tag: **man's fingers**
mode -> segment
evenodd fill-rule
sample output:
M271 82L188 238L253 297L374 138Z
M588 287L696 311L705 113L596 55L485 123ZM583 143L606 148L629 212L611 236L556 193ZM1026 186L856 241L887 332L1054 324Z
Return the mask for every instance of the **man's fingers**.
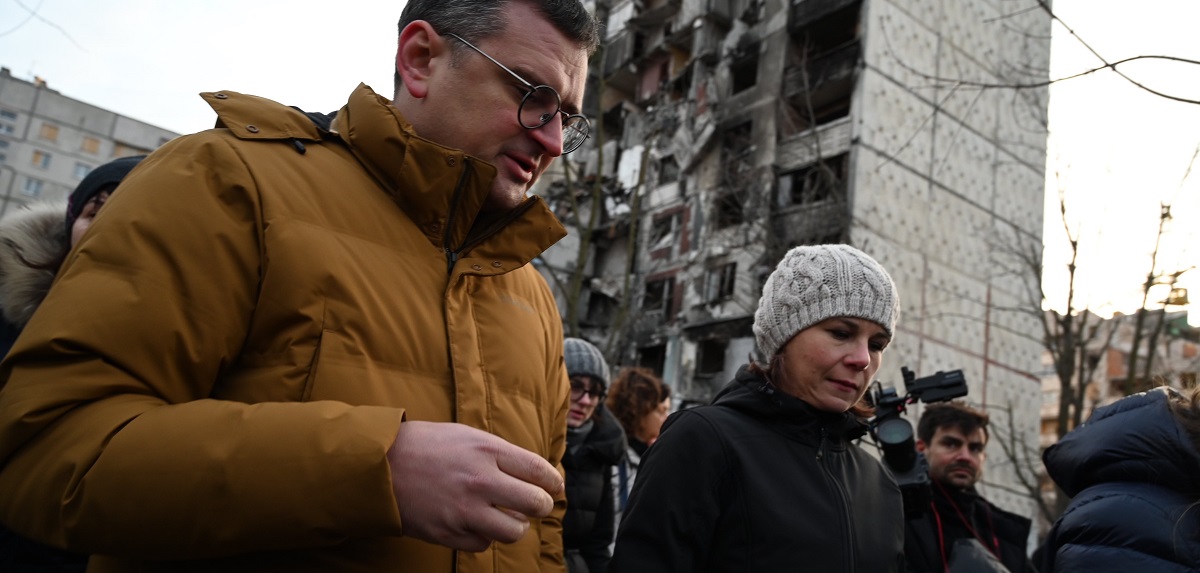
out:
M503 441L496 453L497 464L501 471L524 482L538 486L550 495L555 495L561 492L563 488L563 479L555 467L544 459L533 453Z
M487 492L485 495L490 501L493 506L506 508L517 513L523 518L532 517L539 518L547 516L553 509L554 499L542 488L513 477L498 471L484 486Z
M477 520L468 526L470 532L482 537L504 543L513 543L521 539L529 529L530 525L527 517L519 512L506 508L496 507L479 515Z

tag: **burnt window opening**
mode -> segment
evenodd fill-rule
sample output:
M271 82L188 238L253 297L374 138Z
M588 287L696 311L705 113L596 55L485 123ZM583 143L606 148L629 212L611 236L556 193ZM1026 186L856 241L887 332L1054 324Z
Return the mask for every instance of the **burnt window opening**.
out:
M689 64L677 78L670 80L670 96L672 101L679 101L684 99L688 94L692 83L693 71L693 67Z
M751 121L746 121L730 128L725 132L722 142L722 182L733 189L738 190L749 186L749 177L753 167L752 160L752 155L755 149L752 139L753 133L753 125Z
M714 214L713 219L715 228L722 229L741 224L745 221L745 214L742 202L736 192L728 191L718 195L714 203Z
M673 155L668 155L659 159L657 163L657 183L659 186L674 182L678 180L680 176L680 168L678 163Z
M654 372L656 376L661 377L664 370L666 354L666 344L652 346L642 347L638 349L637 365L641 367L647 368Z
M626 113L623 106L617 105L603 114L601 120L603 124L603 137L604 141L620 141L623 130L626 120ZM595 133L592 137L598 137Z
M649 251L657 251L663 249L669 249L676 243L676 239L678 235L679 219L678 213L655 218L652 222L649 244Z
M860 40L861 2L854 2L824 15L816 15L811 10L797 9L796 19L802 23L792 33L792 48L789 52L788 70L785 76L785 90L790 106L788 112L790 124L785 126L784 135L803 131L848 116L862 49Z
M588 300L587 314L586 321L588 325L599 326L605 326L609 324L613 316L615 316L619 305L618 300L605 294L592 291Z
M848 43L857 41L860 35L861 11L861 2L855 2L832 12L826 16L817 18L801 28L794 36L800 43L806 56L811 58L839 48Z
M668 277L659 280L647 281L645 286L645 290L642 303L642 310L650 312L655 311L668 312L673 306L673 300L675 281L674 277Z
M730 299L734 295L737 272L737 264L735 262L722 265L711 269L707 272L705 288L705 300L708 302L716 302Z
M822 159L807 167L780 175L778 179L778 202L780 206L813 204L844 195L846 187L846 174L848 155L844 153L828 158Z
M723 373L725 369L725 357L727 346L727 341L720 339L707 339L699 341L697 352L697 374L704 376L708 376L717 375Z
M736 94L756 86L759 58L759 46L757 42L747 46L736 53L730 65L730 71L732 79L732 93Z

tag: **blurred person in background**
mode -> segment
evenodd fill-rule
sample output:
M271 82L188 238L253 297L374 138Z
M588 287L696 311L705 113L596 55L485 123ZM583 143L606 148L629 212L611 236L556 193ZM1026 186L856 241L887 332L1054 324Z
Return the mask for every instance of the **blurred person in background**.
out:
M46 295L70 249L76 244L122 179L142 160L143 155L116 159L93 169L70 194L67 205L57 202L36 203L0 221L0 320L0 358L5 356Z
M671 397L670 387L650 370L642 367L627 367L622 369L609 392L607 406L620 423L625 433L627 444L625 457L617 467L616 483L618 494L618 509L620 513L624 510L642 458L648 447L657 440L661 428L669 413Z
M609 379L609 368L600 350L586 340L567 337L564 342L564 360L570 381L570 404L567 420L567 450L563 459L566 477L567 508L563 524L563 537L568 573L605 573L612 553L610 547L614 536L615 510L612 477L614 467L623 458L625 443L619 422L603 407Z
M1072 502L1051 529L1036 558L1041 573L1124 573L1128 572L1193 573L1200 571L1200 387L1181 393L1165 386L1153 390L1129 396L1096 410L1089 419L1046 450L1042 456L1049 474Z
M753 325L759 354L769 360L765 365L752 360L718 394L712 404L679 411L667 420L656 443L646 453L619 528L611 569L616 572L659 571L675 572L818 571L825 573L890 573L903 567L903 510L900 489L880 462L853 442L867 432L866 419L874 413L863 398L891 341L899 309L897 291L885 270L865 253L845 245L800 246L788 252L765 282Z
M121 181L144 157L136 156L117 159L97 167L84 177L70 195L65 206L60 202L37 203L0 221L0 357L6 355L49 291L71 248L75 246ZM81 572L86 569L87 556L41 544L21 537L0 525L0 570L7 573L44 572Z

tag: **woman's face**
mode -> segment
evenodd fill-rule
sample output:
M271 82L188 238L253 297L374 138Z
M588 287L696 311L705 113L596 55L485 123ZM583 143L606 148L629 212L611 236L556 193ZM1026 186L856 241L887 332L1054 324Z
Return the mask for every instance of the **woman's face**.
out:
M567 419L568 427L575 428L582 425L591 419L599 403L605 399L605 392L602 385L597 383L589 376L571 376L570 381L570 404Z
M75 246L88 228L96 215L106 202L110 195L110 191L102 191L86 202L79 216L74 222L70 234L70 242L71 248Z
M891 338L881 326L871 321L855 318L831 318L804 329L787 342L782 349L782 360L774 377L776 386L782 391L824 411L838 413L846 412L863 396L880 365L883 353Z
M660 402L654 410L652 410L640 420L635 436L639 440L648 445L652 444L658 437L662 426L669 414L670 403L670 399L668 398Z

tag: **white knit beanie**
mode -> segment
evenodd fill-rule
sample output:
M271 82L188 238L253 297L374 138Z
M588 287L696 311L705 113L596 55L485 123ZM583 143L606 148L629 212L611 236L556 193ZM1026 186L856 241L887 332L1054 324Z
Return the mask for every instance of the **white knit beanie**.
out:
M767 279L755 316L753 328L759 350L765 359L770 360L787 341L804 329L830 318L841 317L861 318L877 323L891 336L899 313L898 295L891 278L878 262L859 250L842 244L797 247L790 250Z
M564 360L569 376L587 375L597 379L606 389L609 383L609 368L600 350L588 341L576 338L565 338L564 343Z

